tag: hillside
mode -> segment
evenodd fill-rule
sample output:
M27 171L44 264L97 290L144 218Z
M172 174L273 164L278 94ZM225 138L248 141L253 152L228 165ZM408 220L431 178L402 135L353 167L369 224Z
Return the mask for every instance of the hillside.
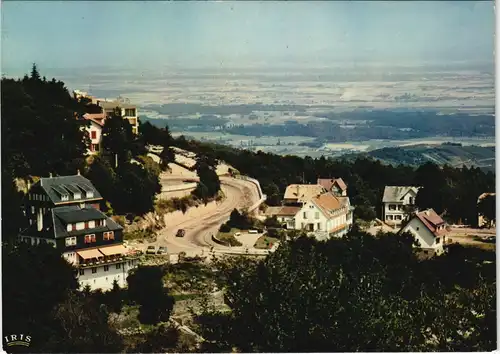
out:
M350 155L346 157L370 156L388 164L406 164L415 166L420 165L426 162L432 162L441 165L447 164L454 167L461 167L462 165L479 167L485 170L494 172L495 168L495 147L469 146L462 146L461 144L449 143L444 143L440 145L430 144L424 144L396 147L391 147L374 150L365 153Z

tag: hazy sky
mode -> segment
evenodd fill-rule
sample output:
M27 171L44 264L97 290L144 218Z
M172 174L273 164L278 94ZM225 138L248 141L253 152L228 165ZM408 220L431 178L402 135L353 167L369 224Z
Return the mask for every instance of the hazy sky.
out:
M2 2L2 67L28 69L32 62L37 62L41 68L73 68L85 66L148 67L170 64L203 66L269 64L274 66L290 62L303 65L326 64L335 62L410 63L462 61L469 62L493 62L494 34L494 20L493 1L479 2L337 2L167 2L85 2L81 1L41 2Z

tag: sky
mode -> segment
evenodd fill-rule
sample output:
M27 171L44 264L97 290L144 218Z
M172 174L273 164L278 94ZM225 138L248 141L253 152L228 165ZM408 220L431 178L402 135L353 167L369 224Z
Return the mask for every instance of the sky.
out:
M22 68L25 72L35 61L41 68L124 67L148 68L175 65L190 67L231 66L277 66L284 65L307 66L352 63L379 65L423 65L427 63L461 62L466 63L493 63L495 20L493 2L416 2L360 2L252 2L248 1L180 2L154 2L126 1L103 2L65 1L55 2L3 1L1 5L2 71Z

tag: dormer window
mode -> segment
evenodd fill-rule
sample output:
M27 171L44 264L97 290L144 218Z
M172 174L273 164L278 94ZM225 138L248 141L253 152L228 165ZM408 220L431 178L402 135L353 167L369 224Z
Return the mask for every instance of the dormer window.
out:
M72 231L72 224L68 224L67 227L67 231L69 231L67 232Z
M93 198L94 196L93 192L91 191L89 191L85 194L87 194L86 197L89 198Z
M69 196L67 195L62 195L61 197L61 201L68 201L69 200Z

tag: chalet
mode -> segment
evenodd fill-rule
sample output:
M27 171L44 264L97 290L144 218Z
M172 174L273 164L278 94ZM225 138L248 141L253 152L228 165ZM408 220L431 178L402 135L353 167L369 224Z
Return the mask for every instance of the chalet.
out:
M300 206L309 201L313 198L319 195L327 192L327 190L322 186L318 184L291 184L286 188L283 200L283 204L289 205Z
M268 207L265 213L265 216L270 217L276 216L278 222L282 223L283 227L289 229L295 229L295 223L294 219L297 214L302 208L298 206L279 206L277 207Z
M296 215L294 219L295 223L295 229L304 230L321 240L331 237L340 237L346 234L352 226L352 210L348 197L337 197L330 193L325 193L314 197L304 204L300 210Z
M323 178L318 178L317 183L317 184L322 186L323 187L329 192L335 195L336 196L347 196L347 186L344 181L340 178L327 179Z
M93 289L110 289L115 279L121 287L126 286L126 279L128 271L136 266L138 261L136 256L132 255L123 245L123 228L110 218L100 211L100 205L103 201L102 197L89 180L78 174L73 176L67 176L42 178L29 189L24 201L23 212L27 220L27 227L19 232L18 240L33 245L44 243L50 244L57 249L66 260L76 268L78 280L82 286L88 285Z
M398 233L403 233L407 232L411 233L418 242L419 248L423 250L424 254L430 255L435 254L439 255L443 253L443 245L445 244L447 231L446 226L446 222L432 209L429 209L415 213L413 217L409 219Z
M407 186L386 186L384 190L383 198L382 202L383 206L382 214L384 222L390 225L400 225L403 221L407 219L408 213L407 206L415 206L415 199L419 189L419 187Z

